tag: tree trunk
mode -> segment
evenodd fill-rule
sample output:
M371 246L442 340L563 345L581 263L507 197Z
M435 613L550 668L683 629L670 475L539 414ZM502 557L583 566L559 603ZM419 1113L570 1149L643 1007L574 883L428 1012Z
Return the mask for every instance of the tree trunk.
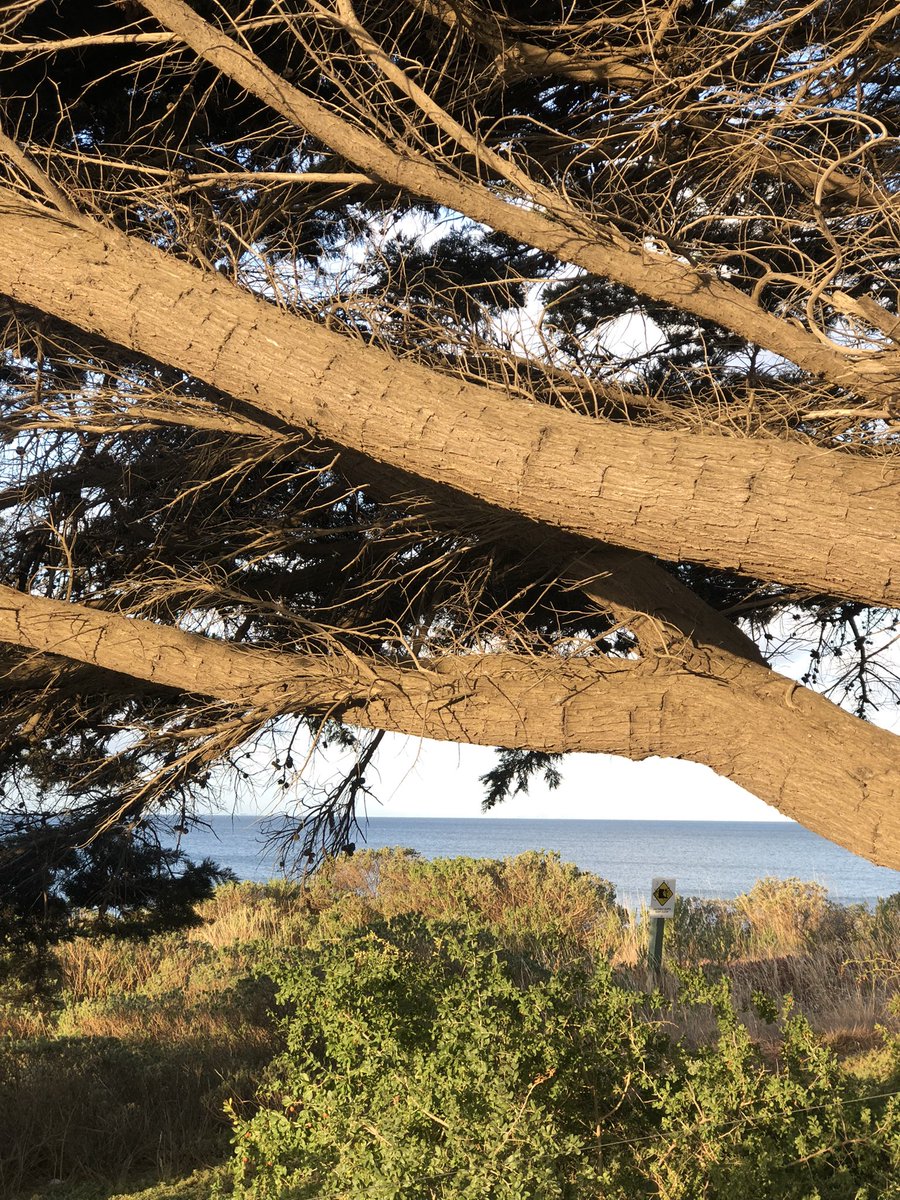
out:
M640 760L653 754L705 763L816 832L877 863L900 869L900 814L895 801L900 778L895 737L848 715L826 700L748 661L741 666L738 681L699 674L676 658L640 660L476 655L397 666L347 655L305 656L247 650L145 621L0 588L0 640L43 653L53 653L165 687L208 696L273 715L293 711L315 712L356 725L439 739L550 751L602 751Z
M500 390L463 383L323 328L243 291L220 276L195 268L140 241L89 221L69 221L0 191L0 289L12 298L184 371L282 421L427 480L432 480L545 524L675 561L693 561L829 594L892 606L900 604L900 583L895 526L900 496L900 469L887 463L799 444L642 429L512 400Z

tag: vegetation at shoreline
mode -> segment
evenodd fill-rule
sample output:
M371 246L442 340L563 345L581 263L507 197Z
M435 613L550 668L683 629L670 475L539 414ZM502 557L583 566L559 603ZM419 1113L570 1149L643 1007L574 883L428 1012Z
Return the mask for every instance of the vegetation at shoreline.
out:
M196 1200L217 1194L256 1200L357 1197L546 1198L741 1196L836 1200L899 1196L900 1135L900 895L868 907L834 905L818 884L765 879L733 902L683 898L668 931L665 973L658 981L646 971L643 920L617 905L612 886L550 854L529 853L504 860L423 860L408 850L367 851L329 863L307 883L225 884L198 906L199 926L140 938L79 937L57 944L39 995L8 956L0 1000L0 1195L98 1200L140 1195L142 1200Z

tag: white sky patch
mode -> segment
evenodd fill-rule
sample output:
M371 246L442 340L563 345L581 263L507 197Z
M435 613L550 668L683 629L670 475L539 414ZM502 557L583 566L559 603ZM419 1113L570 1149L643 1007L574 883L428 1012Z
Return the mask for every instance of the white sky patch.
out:
M552 792L536 773L527 794L511 798L484 815L480 808L485 789L478 779L496 764L493 749L389 734L382 742L371 778L378 801L369 800L358 816L433 817L452 818L585 819L779 821L787 819L738 785L719 777L703 765L654 757L640 762L603 754L570 754L562 762L563 782ZM274 757L261 749L248 769L255 774L256 788L243 790L236 799L237 811L274 815L290 809L292 797L275 783ZM340 770L353 764L350 755L329 754L316 760L315 779L321 785L339 780ZM295 745L294 754L299 766L309 745Z

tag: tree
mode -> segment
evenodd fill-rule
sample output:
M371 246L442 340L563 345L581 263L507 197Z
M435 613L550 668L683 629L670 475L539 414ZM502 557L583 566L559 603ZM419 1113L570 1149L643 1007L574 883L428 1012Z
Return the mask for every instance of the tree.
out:
M705 761L823 834L881 863L900 865L896 740L864 719L898 695L887 652L900 586L896 563L897 214L894 86L888 48L898 15L886 3L603 5L560 9L442 3L190 5L160 0L84 14L79 6L20 0L5 20L1 290L9 299L3 391L8 467L0 620L6 651L3 766L26 803L36 780L75 832L111 828L165 801L185 820L214 763L246 754L247 741L291 714L315 729L397 729L506 747L526 771L571 748ZM317 799L300 845L307 854L345 841L373 745L360 743L361 768ZM807 638L808 672L795 684L765 664L790 619Z

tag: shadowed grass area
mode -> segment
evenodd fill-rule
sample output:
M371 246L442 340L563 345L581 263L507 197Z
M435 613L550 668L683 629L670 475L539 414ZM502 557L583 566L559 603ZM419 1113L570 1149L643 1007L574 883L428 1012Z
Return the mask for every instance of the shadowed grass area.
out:
M229 1194L229 1184L221 1167L205 1170L199 1170L186 1177L169 1182L152 1182L146 1188L137 1183L133 1190L123 1192L116 1188L112 1192L107 1184L78 1184L69 1186L53 1183L46 1188L26 1193L28 1200L208 1200L213 1189L219 1189L225 1197Z
M74 1200L200 1200L227 1186L212 1170L229 1158L232 1135L256 1114L287 1034L271 977L296 954L324 955L327 948L409 918L454 928L466 936L486 936L517 964L517 987L537 986L576 971L589 978L602 966L624 992L657 998L637 1005L648 1021L664 1010L664 1030L688 1051L702 1053L721 1038L721 1014L712 1003L697 1004L678 975L682 967L725 982L733 1012L769 1070L778 1071L786 1053L784 1023L772 1015L787 992L823 1052L834 1053L846 1076L875 1092L897 1077L897 994L900 989L900 897L891 897L872 909L834 905L819 884L765 879L735 901L680 900L667 934L667 972L657 981L645 969L646 918L617 906L612 885L551 855L533 852L503 861L460 859L431 862L400 849L365 852L327 864L305 887L285 882L226 884L198 908L203 924L186 932L135 940L81 937L57 946L40 995L17 983L10 970L0 995L0 1196Z

